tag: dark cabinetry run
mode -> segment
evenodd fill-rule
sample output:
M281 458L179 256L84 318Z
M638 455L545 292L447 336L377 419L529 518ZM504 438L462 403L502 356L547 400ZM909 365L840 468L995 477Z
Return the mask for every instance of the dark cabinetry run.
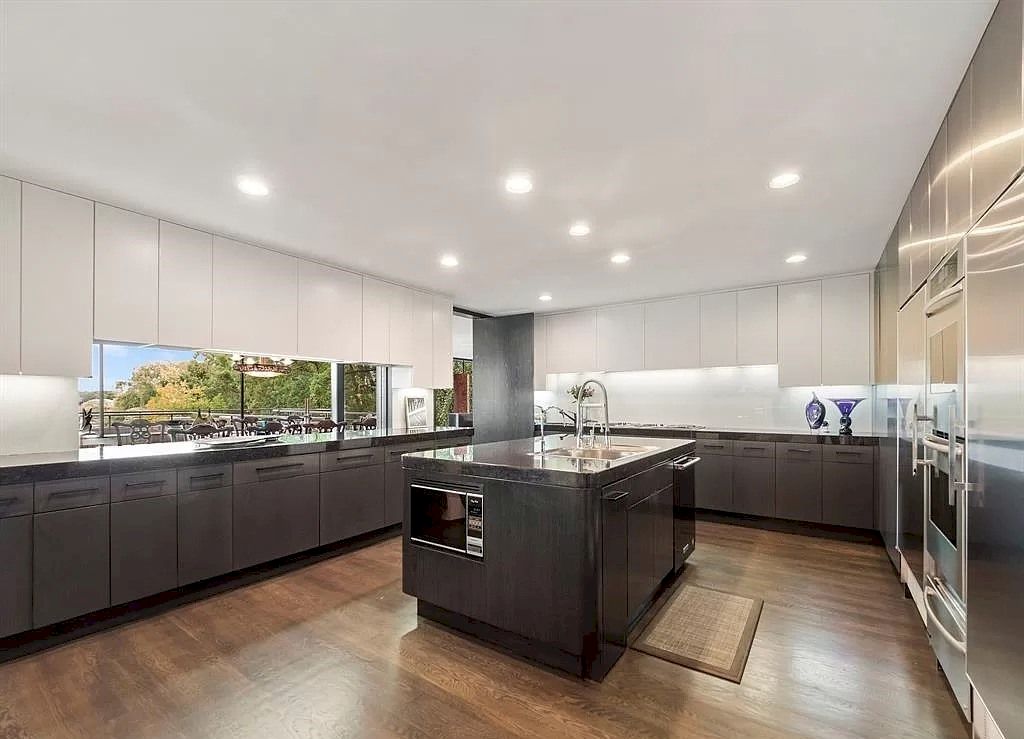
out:
M362 466L323 473L320 479L320 495L319 544L328 544L384 527L386 522L385 509L385 497L382 493L385 482L384 464L371 464Z
M733 472L733 510L738 513L767 517L773 516L775 511L775 472L774 468L775 446L773 442L752 442L736 441L734 445Z
M634 621L641 614L662 581L673 569L674 550L673 537L673 491L670 486L630 506L627 511L628 528L627 535L627 603L629 621Z
M0 637L32 628L32 498L32 485L0 487Z
M232 464L224 464L178 469L177 521L178 585L186 585L229 572L232 568Z
M696 453L703 460L696 466L695 477L695 492L697 508L722 511L733 511L733 442L725 440L720 441L716 440L711 441L697 440Z
M822 519L824 523L867 529L875 527L874 475L873 467L874 449L870 447L830 448L826 449L822 467L823 473L822 502Z
M156 497L112 503L110 507L110 580L111 604L116 605L174 588L177 584L177 545L176 498L173 494Z
M776 447L776 483L775 516L780 518L812 522L822 522L821 506L822 482L821 446L816 444L801 444L779 443Z
M392 525L402 523L404 515L405 474L402 465L401 458L403 454L429 450L436 447L434 440L420 442L399 444L385 448L384 495L384 503L385 525ZM455 440L446 440L436 443L442 446L451 446Z
M33 626L40 627L110 606L110 526L109 505L93 505L84 507L41 513L33 516Z

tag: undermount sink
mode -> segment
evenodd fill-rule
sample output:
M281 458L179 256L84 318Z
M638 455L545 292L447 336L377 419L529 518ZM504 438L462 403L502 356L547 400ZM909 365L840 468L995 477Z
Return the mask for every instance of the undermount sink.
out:
M533 453L534 456L553 457L579 459L608 460L618 460L652 451L657 451L658 447L631 445L610 445L588 448L571 448L561 447Z

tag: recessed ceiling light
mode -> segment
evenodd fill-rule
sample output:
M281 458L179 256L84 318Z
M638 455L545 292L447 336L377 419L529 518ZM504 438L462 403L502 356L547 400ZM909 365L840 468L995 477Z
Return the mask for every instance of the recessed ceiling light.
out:
M459 262L456 256L449 254L441 256L440 263L442 266L450 268L458 266Z
M239 176L236 181L237 188L245 194L256 197L266 197L269 193L269 187L263 180L257 177L249 176Z
M794 264L799 263L806 261L807 256L803 254L795 254L790 256L785 259L786 263Z
M769 188L774 189L781 189L789 187L796 184L800 181L800 175L794 172L784 172L773 177L769 182Z
M533 188L532 179L528 173L520 172L509 174L505 181L505 188L507 192L514 194L525 194L531 192Z
M574 237L585 237L590 234L591 230L589 224L584 221L576 221L569 227L569 234Z
M552 296L546 293L539 296L539 300L544 302L548 302L552 300Z
M624 264L630 261L631 257L627 254L620 253L614 254L611 258L611 262L617 264Z

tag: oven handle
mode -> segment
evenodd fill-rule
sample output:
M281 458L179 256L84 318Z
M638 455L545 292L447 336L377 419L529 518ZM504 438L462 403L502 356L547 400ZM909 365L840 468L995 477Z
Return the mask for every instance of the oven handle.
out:
M931 623L935 626L937 631L961 654L966 654L966 642L958 639L944 626L938 618L931 605L930 596L942 597L941 593L927 581L924 588L924 600L925 608Z
M957 415L955 405L950 405L948 412L948 448L947 448L949 471L947 476L948 486L948 506L956 506L956 476L957 460L956 427Z
M669 465L670 468L677 471L681 471L689 468L701 461L701 457L685 457L681 460L686 460L684 463L680 460L674 461Z
M933 420L931 416L919 416L917 410L918 406L916 402L912 406L911 428L912 436L912 452L911 456L912 468L912 476L917 476L917 467L930 465L931 461L926 458L918 459L918 448L919 438L918 423Z

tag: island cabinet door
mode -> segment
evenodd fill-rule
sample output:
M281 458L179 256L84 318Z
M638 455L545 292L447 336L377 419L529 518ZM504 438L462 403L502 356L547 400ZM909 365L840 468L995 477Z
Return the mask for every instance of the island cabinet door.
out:
M673 505L674 491L672 487L667 487L652 497L652 507L654 535L652 565L652 592L673 569L674 561L674 524Z
M110 606L109 503L37 514L33 515L33 627L41 627ZM38 505L40 484L36 488Z
M383 463L323 473L320 479L320 498L319 541L321 545L339 541L384 527L385 523L385 499L384 494L385 472Z
M775 515L779 518L812 522L822 522L822 475L821 446L814 444L784 444L780 443L775 446L777 450L776 465L776 488Z
M236 484L233 489L233 536L234 568L241 569L316 547L319 539L319 474L313 474L263 482ZM237 463L234 477L239 478Z
M173 495L111 503L110 513L111 604L116 605L175 588L177 584L177 497Z
M627 596L629 620L634 621L641 611L654 587L654 567L655 514L653 502L653 495L629 508L627 515L628 526L627 537Z

